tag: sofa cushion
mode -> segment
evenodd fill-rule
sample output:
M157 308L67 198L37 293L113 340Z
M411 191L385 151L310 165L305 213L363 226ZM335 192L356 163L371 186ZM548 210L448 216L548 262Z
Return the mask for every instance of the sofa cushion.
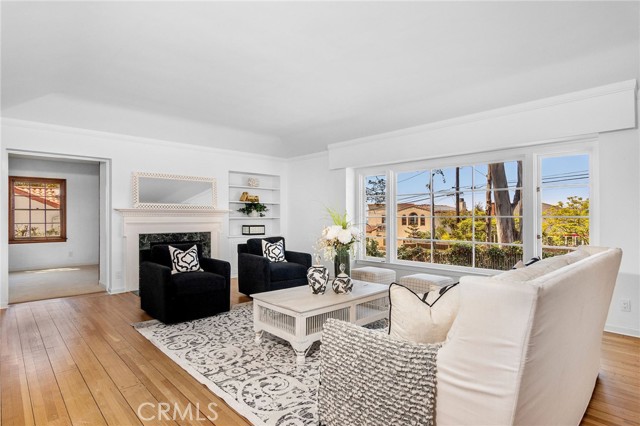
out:
M527 281L535 279L563 267L588 257L589 253L585 250L578 249L565 255L551 257L541 260L534 261L535 257L525 264L526 267L514 269L496 275L492 278L502 281Z
M451 326L457 314L459 305L459 295L457 283L422 294L418 294L400 284L392 283L389 288L390 300L389 333L392 337L402 340L418 343L436 343L444 341Z
M226 285L226 281L224 277L220 275L207 272L202 272L197 271L191 272L177 274L172 277L173 282L175 286L175 291L176 295L202 294L206 294L216 290L224 290Z
M170 255L171 261L172 274L196 271L202 271L199 261L197 245L194 245L187 250L181 250L172 246L168 247Z
M284 241L282 240L272 243L262 239L262 249L264 256L271 262L276 262L274 263L283 262L287 262L285 257L284 246Z
M532 280L569 264L567 259L562 256L557 256L538 261L530 266L507 271L494 276L493 279L504 281L527 281Z
M282 281L295 279L300 278L306 278L307 268L303 265L295 263L289 262L279 262L270 264L271 276L271 281Z
M572 264L586 258L590 256L590 253L581 246L576 250L569 253L563 256L568 260L568 264Z

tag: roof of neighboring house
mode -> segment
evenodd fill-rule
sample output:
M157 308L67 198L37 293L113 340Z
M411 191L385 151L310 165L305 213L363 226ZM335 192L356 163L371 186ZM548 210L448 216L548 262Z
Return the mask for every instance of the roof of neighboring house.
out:
M57 190L52 188L43 188L25 187L16 185L14 188L14 195L28 196L33 200L45 204L49 207L56 209L60 209L60 203L58 195Z
M411 209L415 209L422 210L428 212L432 211L430 205L425 204L405 203L398 203L397 208L398 212L407 210ZM451 211L455 211L455 207L451 206L443 205L435 205L435 212ZM374 211L380 209L385 209L387 205L381 204L368 204L368 211Z

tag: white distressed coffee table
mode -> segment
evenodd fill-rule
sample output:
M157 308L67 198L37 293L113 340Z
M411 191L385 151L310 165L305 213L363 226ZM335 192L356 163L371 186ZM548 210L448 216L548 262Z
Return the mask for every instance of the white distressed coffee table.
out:
M256 334L256 343L260 342L262 335L265 331L288 341L295 351L297 364L304 364L307 351L314 342L320 340L324 321L329 318L334 318L360 325L364 325L384 318L388 316L389 301L388 296L389 286L361 281L354 281L353 291L345 295L335 294L329 287L324 295L313 295L308 286L303 286L268 292L252 294L254 314L254 330Z

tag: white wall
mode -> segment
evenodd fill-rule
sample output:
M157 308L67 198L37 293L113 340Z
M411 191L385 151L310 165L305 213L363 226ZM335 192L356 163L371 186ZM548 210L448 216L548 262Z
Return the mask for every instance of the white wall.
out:
M56 243L13 244L9 245L9 271L15 271L69 266L98 264L99 260L99 165L95 163L86 163L55 161L25 158L9 158L9 175L14 176L39 177L66 179L67 199L66 209L67 231L67 242Z
M213 177L217 178L218 198L218 208L228 209L228 170L234 170L281 175L286 182L285 160L276 158L140 138L9 119L3 119L2 124L2 170L0 199L7 200L7 177L8 151L19 152L52 153L103 160L110 164L109 195L112 209L132 207L131 175L137 171ZM119 213L112 211L109 224L111 229L106 237L110 242L111 266L108 277L108 290L112 292L124 291L123 272L123 260L122 221ZM8 303L6 266L0 272L0 308ZM227 240L227 228L220 242L220 258L230 260L229 251L234 249ZM283 185L281 221L286 232L286 184ZM6 228L7 216L5 212L0 211L0 228ZM2 243L2 265L6 265L6 239Z
M294 250L305 251L313 255L315 244L320 235L323 228L332 222L325 208L330 208L340 211L346 210L347 189L348 182L345 169L329 170L327 152L297 158L290 162L288 168L288 175L295 177L289 179L288 190L288 197L290 201L288 211L288 226L287 247Z
M600 245L623 248L623 258L607 322L607 328L611 331L640 336L640 238L640 220L637 215L640 210L640 197L636 188L640 187L640 170L637 160L640 153L640 131L635 129L624 131L601 134L599 140L599 172L600 238ZM631 312L621 312L620 307L621 299L631 299Z

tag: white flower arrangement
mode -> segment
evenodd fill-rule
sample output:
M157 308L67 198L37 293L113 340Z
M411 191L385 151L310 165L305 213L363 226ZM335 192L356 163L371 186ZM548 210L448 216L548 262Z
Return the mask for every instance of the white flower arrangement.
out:
M346 213L340 214L331 209L327 209L334 223L324 228L320 238L316 244L316 251L323 253L324 260L332 260L337 253L347 251L354 255L357 246L355 243L361 241L361 232L358 228L353 226L348 222Z

